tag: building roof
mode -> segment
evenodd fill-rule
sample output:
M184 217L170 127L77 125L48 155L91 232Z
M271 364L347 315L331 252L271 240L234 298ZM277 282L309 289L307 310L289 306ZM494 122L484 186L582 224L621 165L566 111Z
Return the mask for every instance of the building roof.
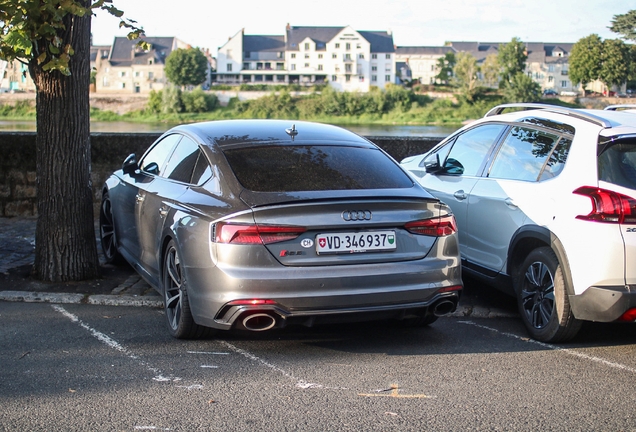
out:
M322 51L326 50L326 44L335 38L345 27L310 27L288 26L286 33L287 38L286 43L286 50L291 51L298 51L301 43L308 38L316 43L316 51ZM356 31L370 43L370 52L390 53L395 51L391 32L381 31Z
M148 60L152 59L155 64L165 64L165 59L172 51L176 44L176 37L144 37L143 40L150 44L150 50L145 51L136 45L139 39L131 40L125 37L115 37L110 54L109 59L110 63L114 66L130 66L134 64L148 64Z
M261 52L265 51L274 52L281 52L285 50L285 40L284 36L280 35L243 35L243 50L246 52Z
M398 46L395 50L396 54L401 55L444 55L448 52L454 52L458 51L454 48L449 46L435 46L431 47L421 46Z

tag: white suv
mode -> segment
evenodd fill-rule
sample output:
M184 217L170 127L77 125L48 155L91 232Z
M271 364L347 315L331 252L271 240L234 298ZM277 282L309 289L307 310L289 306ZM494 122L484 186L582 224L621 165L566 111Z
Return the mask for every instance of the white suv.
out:
M475 276L516 296L522 319L533 339L549 342L561 342L574 338L583 320L604 322L636 320L636 111L619 111L617 105L605 110L572 109L540 104L507 104L493 108L486 116L460 129L425 154L404 159L401 164L427 189L451 207L457 221L464 274ZM503 113L509 107L517 111Z

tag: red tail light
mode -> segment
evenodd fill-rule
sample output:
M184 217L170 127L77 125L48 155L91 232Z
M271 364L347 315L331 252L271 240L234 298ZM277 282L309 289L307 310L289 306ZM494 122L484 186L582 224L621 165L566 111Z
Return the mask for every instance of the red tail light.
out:
M594 187L585 186L577 189L572 193L590 197L592 204L592 211L587 215L580 215L576 218L578 219L607 223L626 224L636 224L636 199L630 197L616 192Z
M448 215L443 217L421 220L410 222L405 225L405 229L414 234L432 236L438 237L447 236L457 232L457 228L455 219L453 215Z
M632 308L628 310L617 320L621 321L630 322L636 321L636 308Z
M218 243L245 244L268 244L295 239L307 229L303 227L262 225L248 224L233 224L224 222L220 222L215 225L215 237L214 241Z

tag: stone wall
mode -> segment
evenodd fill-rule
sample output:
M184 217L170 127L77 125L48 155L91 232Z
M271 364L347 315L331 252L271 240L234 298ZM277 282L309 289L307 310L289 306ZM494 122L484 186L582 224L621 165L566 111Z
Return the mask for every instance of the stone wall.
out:
M36 199L37 195L36 184L36 168L35 145L36 134L32 132L17 133L0 131L0 217L32 216L37 214ZM98 209L103 183L112 172L120 167L126 156L134 152L139 156L159 137L160 133L93 133L91 137L91 173L94 195L95 210ZM385 137L367 137L399 161L408 156L426 152L443 138Z

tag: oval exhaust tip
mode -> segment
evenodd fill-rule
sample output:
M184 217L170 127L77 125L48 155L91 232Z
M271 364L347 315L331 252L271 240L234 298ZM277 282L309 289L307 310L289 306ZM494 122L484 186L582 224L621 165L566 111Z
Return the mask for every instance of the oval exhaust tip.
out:
M270 329L274 327L276 323L276 319L271 315L264 313L258 313L247 316L243 319L242 323L245 329L252 331L265 331Z

